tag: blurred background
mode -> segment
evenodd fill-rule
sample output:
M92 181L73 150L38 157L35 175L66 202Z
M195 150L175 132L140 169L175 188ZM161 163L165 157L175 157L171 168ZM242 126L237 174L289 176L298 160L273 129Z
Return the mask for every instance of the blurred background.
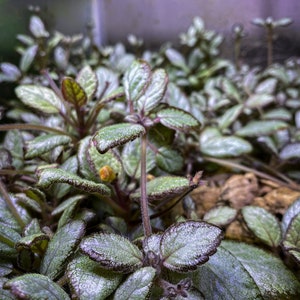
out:
M222 48L222 57L233 58L232 27L237 24L242 24L247 35L242 41L242 56L252 64L261 64L265 58L265 33L263 28L255 26L250 22L255 18L266 18L270 16L275 20L286 17L293 19L293 23L289 27L277 29L274 46L274 61L281 61L291 56L297 56L300 52L299 42L300 38L300 0L253 0L249 1L229 0L112 0L0 0L0 62L17 59L18 55L13 51L17 44L16 33L28 33L28 22L30 14L28 7L40 6L41 10L40 14L50 31L55 29L65 34L87 33L87 25L93 25L93 34L98 45L114 44L118 42L127 42L127 35L132 34L143 39L145 47L157 49L164 42L171 41L174 46L179 44L178 34L186 31L195 16L201 17L204 21L207 29L215 30L225 37Z

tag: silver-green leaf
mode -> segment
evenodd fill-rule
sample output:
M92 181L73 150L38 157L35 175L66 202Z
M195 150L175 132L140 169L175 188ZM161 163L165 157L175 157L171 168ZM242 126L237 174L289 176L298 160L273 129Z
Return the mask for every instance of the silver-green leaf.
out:
M95 183L95 182L80 178L80 177L72 173L59 169L48 168L41 171L38 175L39 179L37 185L42 188L49 188L52 184L57 183L66 183L71 185L81 190L91 193L99 193L103 195L110 196L110 189L106 185L99 183Z
M277 131L282 130L288 128L288 124L282 121L272 120L267 120L265 121L251 121L243 127L241 129L237 130L235 134L242 137L258 137L264 135L270 135L276 132Z
M223 234L221 229L213 225L204 222L194 221L187 221L185 222L175 223L168 228L162 235L160 248L164 266L172 271L185 272L196 269L198 265L205 263L210 258L208 257L215 253L222 239Z
M280 259L265 251L256 247L242 243L237 243L225 241L221 245L234 256L241 263L252 278L259 289L261 295L261 299L269 299L267 300L278 299L287 300L300 298L300 284L296 277L284 264Z
M64 110L63 103L55 93L50 89L46 87L34 85L19 85L15 91L17 95L25 105L27 105L32 108L36 109L44 113L57 113Z
M220 132L217 128L208 127L200 134L200 149L202 153L209 156L218 157L237 157L243 154L250 153L252 150L252 145L247 141L239 137L235 136L222 136Z
M147 196L149 201L153 201L170 198L173 198L187 192L191 189L190 185L190 181L186 178L177 176L160 176L162 177L155 178L147 183ZM139 200L141 195L139 190L130 195L132 200Z
M206 212L203 218L203 220L209 223L219 226L225 226L232 222L236 217L238 212L237 210L228 206L218 206L213 208Z
M142 125L136 124L122 123L111 125L112 126L107 126L101 129L94 135L93 140L94 144L99 152L104 153L110 149L114 147L122 145L126 143L135 139L141 135L145 134L145 129Z
M150 267L145 267L136 271L127 278L116 291L113 298L115 300L120 300L118 299L127 300L142 300L149 299L150 292L156 272L154 268Z
M136 101L142 96L145 91L151 80L152 73L149 64L144 61L140 60L135 60L131 65L127 71L125 72L123 82L125 93L127 100L135 102Z
M48 245L48 247L41 263L40 272L45 275L52 279L56 279L58 275L62 273L63 269L67 262L67 259L72 255L79 243L81 238L84 234L85 230L85 223L80 220L76 220L68 223L57 231L53 236Z
M59 146L69 145L72 141L72 140L70 136L53 134L46 134L48 135L43 135L39 136L28 142L27 143L27 150L25 156L26 159L31 159L39 156L50 151Z
M70 262L67 268L67 275L72 292L72 294L76 295L77 299L86 300L101 300L105 299L114 292L120 283L123 275L103 269L98 263L90 259L86 256L80 256Z
M87 98L88 101L92 99L92 98L96 92L98 84L98 80L96 75L93 71L89 65L86 66L82 68L77 76L76 80L84 90L86 94Z
M6 288L9 288L11 292L19 299L23 299L38 300L42 299L53 300L70 300L70 298L66 292L57 284L48 277L40 274L27 274L20 276L18 276L8 281L4 284Z
M189 113L183 110L174 107L170 107L168 108L162 109L157 113L157 117L159 118L161 124L172 129L173 129L181 131L186 131L200 127L200 122Z
M278 246L280 242L282 237L280 224L276 218L270 213L263 208L254 206L245 206L242 210L242 214L245 221L250 230L254 233L256 237L257 237L269 246L274 248Z
M97 261L100 265L107 269L124 273L133 271L137 269L142 266L142 253L137 246L130 242L129 240L122 236L115 234L100 233L86 238L83 240L80 246L82 252L89 256L93 260Z

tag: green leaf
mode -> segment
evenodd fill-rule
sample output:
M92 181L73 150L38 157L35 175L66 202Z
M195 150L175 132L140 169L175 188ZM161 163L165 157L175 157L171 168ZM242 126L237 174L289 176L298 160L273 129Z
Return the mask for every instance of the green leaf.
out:
M231 99L237 100L239 103L241 97L239 93L239 91L236 87L233 82L226 78L223 78L222 82L221 83L222 89L228 98Z
M19 299L42 300L40 299L55 300L71 300L67 294L61 287L46 276L38 274L26 274L21 276L16 277L10 280L5 283L5 288L9 288L11 292Z
M134 140L134 141L125 145L122 152L122 160L124 168L124 169L128 175L138 179L140 178L140 156L141 158L140 149L141 149L139 140ZM147 147L146 166L146 171L147 173L154 169L156 165L155 160L155 154L148 148Z
M138 103L137 104L140 110L141 111L147 114L149 112L153 109L159 104L163 97L166 91L168 80L167 73L162 69L158 69L153 72L153 73L150 84L148 86L144 94L138 99Z
M19 253L22 249L30 250L35 253L42 254L43 254L43 252L46 248L48 244L49 238L50 237L45 234L41 233L38 233L30 235L21 238L16 244L15 247Z
M40 272L45 275L52 279L54 279L62 273L63 269L67 262L67 259L72 255L80 241L81 238L84 234L85 229L85 225L83 221L77 220L71 222L67 224L63 227L58 230L53 236L48 245L48 247L41 263Z
M275 100L274 96L267 94L254 94L250 96L249 97L244 104L249 108L256 108L263 107L271 103Z
M218 120L218 125L221 130L224 129L225 129L231 125L239 116L242 113L243 109L243 105L241 104L239 104L232 107L225 111L225 112Z
M116 291L113 298L115 300L120 300L118 299L127 300L141 300L148 299L150 292L156 273L155 269L151 267L143 267L132 274L126 279Z
M57 229L59 229L63 227L74 219L74 215L78 204L78 202L74 202L70 204L68 204L70 205L66 208L61 216L57 225Z
M144 61L140 60L135 60L131 65L124 75L123 84L127 100L132 101L136 101L142 96L145 91L151 80L151 75L152 77L150 65Z
M83 89L84 90L87 97L87 101L91 100L94 95L95 95L97 88L98 84L98 80L96 75L93 71L89 65L88 65L84 67L83 67L80 71L76 78L76 80L78 83Z
M300 262L299 258L300 246L300 238L299 234L300 230L300 213L293 218L288 227L284 237L283 244L284 248L288 251L292 250L293 251L298 252L298 255L294 255L296 259Z
M0 278L10 274L13 270L13 266L12 262L5 260L0 259ZM0 289L1 291L1 287L0 285ZM1 297L1 293L0 295Z
M283 233L285 234L288 227L291 222L296 215L300 214L300 198L298 198L293 204L289 206L289 207L284 214L281 223L281 225Z
M236 131L236 135L238 135L244 137L258 137L264 135L269 135L274 133L277 131L282 130L288 128L288 124L284 122L275 120L270 120L266 121L251 121L245 126L240 129Z
M257 237L269 246L274 248L278 246L281 241L281 230L280 225L277 219L270 213L263 208L259 207L251 206L245 206L242 210L242 214L245 221L250 230L254 233L256 237Z
M288 110L284 108L276 108L271 110L270 110L266 113L263 115L263 119L268 120L273 120L275 119L285 121L291 121L292 119L292 115L291 111Z
M289 270L287 268L280 259L268 253L261 249L242 243L226 242L222 242L222 246L234 256L241 263L252 278L259 289L262 299L266 299L270 300L277 299L285 300L296 299L300 298L300 284L293 273Z
M113 125L104 127L97 132L96 133L93 138L93 141L97 149L100 153L104 153L110 149L114 147L122 145L126 143L135 139L141 135L145 134L145 128L138 124L121 123Z
M299 158L300 156L300 143L291 143L286 145L281 149L281 150L279 154L280 159L285 160L287 160L295 158Z
M38 45L33 45L29 47L28 47L24 53L22 55L20 62L20 70L24 73L26 73L29 69L34 60L35 56L37 55L38 49Z
M36 16L38 15L32 15L30 19L29 28L31 32L35 38L44 38L49 36L49 34L46 30L43 22L40 17Z
M248 153L252 151L252 145L244 139L234 136L222 136L220 132L217 128L209 127L206 127L200 136L200 148L201 152L208 156L219 157L237 157L243 154Z
M147 183L147 196L149 201L157 201L162 199L173 198L177 196L181 195L191 190L190 183L188 179L183 177L169 176L160 176L162 177L155 178ZM133 200L140 200L141 195L139 190L129 196Z
M191 129L197 128L201 127L199 121L192 116L192 115L185 111L174 107L170 107L165 109L160 110L157 114L157 116L160 120L160 123L169 128L182 131L187 131Z
M209 223L219 226L225 226L229 224L236 218L238 211L235 209L228 206L218 206L213 208L206 212L203 218L203 220Z
M4 141L4 146L10 153L12 157L12 164L16 169L20 169L23 167L24 163L24 149L23 151L24 145L23 138L20 131L18 130L11 130L6 133Z
M65 162L60 165L61 169L71 173L74 174L76 174L78 170L78 161L76 156L70 156ZM73 187L67 184L60 184L58 183L53 186L53 194L57 199L61 199L62 198L68 194L72 188Z
M171 149L171 147L160 147L157 152L156 157L157 166L164 170L165 171L170 173L174 173L179 171L183 168L184 162L184 161L181 155L175 150Z
M2 225L15 230L21 232L21 228L19 223L18 222L14 217L7 205L5 200L2 197L0 193L0 225Z
M117 155L115 151L111 150L109 150L105 153L104 154L100 154L93 143L90 143L88 148L87 151L87 160L90 166L94 173L99 179L100 181L99 174L99 170L105 166L109 166L119 179L122 180L124 177L124 172L122 163L119 156Z
M193 282L193 286L202 291L206 299L226 299L230 300L247 299L254 299L261 300L265 299L261 295L260 291L254 280L247 271L241 262L232 254L223 247L224 242L222 242L217 251L209 260L208 262L201 266L194 272L191 275ZM251 251L252 247L248 250Z
M122 278L122 274L115 273L104 269L96 262L91 260L86 256L82 256L84 257L79 257L71 261L68 266L67 271L67 275L72 292L77 299L84 300L100 300L105 299L118 287L120 283Z
M142 254L140 250L132 243L129 240L122 236L115 234L99 233L101 234L95 234L92 236L85 238L80 245L80 249L93 260L98 262L102 266L106 269L124 273L128 273L134 271L142 266Z
M114 94L114 91L119 90L119 75L115 72L110 69L100 66L95 70L98 81L98 86L96 94L97 99L98 98L104 93L103 97L108 99L109 95ZM124 92L123 87L121 87L123 94Z
M222 239L222 229L204 222L194 221L187 221L185 222L175 223L168 228L162 235L160 248L164 266L172 271L185 272L196 269L198 265L205 263L210 258L208 257L215 253Z
M93 192L108 196L110 195L110 189L106 185L83 179L76 175L61 169L55 169L50 168L44 169L38 174L39 179L37 185L38 186L45 189L49 188L52 184L57 183L66 183L86 192L93 193Z
M44 113L57 113L64 110L63 104L56 94L50 89L46 87L33 85L19 85L15 90L17 95L25 105L27 105L32 108L36 109Z
M16 254L15 245L20 239L21 237L19 233L13 229L6 226L2 223L0 223L0 255L3 256L13 256Z
M188 72L188 68L186 65L186 63L183 55L178 51L172 48L168 48L165 52L165 54L168 59L171 63L171 64L184 70Z
M52 211L51 214L53 216L55 216L61 213L65 210L70 206L75 203L77 204L78 203L83 199L86 197L83 195L75 195L65 200Z
M278 81L276 78L269 78L261 82L256 86L255 91L256 94L267 94L271 95L275 93L276 86Z
M39 156L50 151L59 146L67 145L71 143L72 141L71 137L64 135L50 134L46 134L48 135L43 135L39 136L28 142L27 143L27 150L25 156L26 159L31 159Z
M62 82L61 87L63 96L66 101L72 104L76 107L80 107L86 104L88 98L84 90L80 85L80 84L76 82L73 78L69 77L65 77Z

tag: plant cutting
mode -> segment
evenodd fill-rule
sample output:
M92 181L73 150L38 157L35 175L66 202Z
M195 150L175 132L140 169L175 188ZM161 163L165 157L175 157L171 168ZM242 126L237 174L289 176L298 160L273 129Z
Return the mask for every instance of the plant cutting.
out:
M0 243L1 299L242 299L298 299L300 286L297 274L299 245L297 236L299 213L298 200L286 211L280 224L275 217L266 211L251 205L238 210L224 205L218 205L200 217L190 194L195 189L202 186L202 169L218 168L253 171L257 176L296 188L297 174L290 169L291 161L300 154L291 150L291 145L297 145L297 123L294 118L299 107L295 105L297 65L291 63L280 67L274 65L262 72L242 66L238 74L230 62L220 59L217 54L222 37L206 29L201 19L195 19L187 34L181 35L182 43L189 50L183 54L169 46L162 47L158 53L143 53L141 59L130 53L121 44L105 48L90 47L87 40L78 46L79 36L71 38L60 34L50 35L38 15L30 19L31 37L23 36L22 63L18 66L7 63L1 64L1 79L16 83L15 93L19 100L9 101L5 111L6 124L0 124L0 130L5 132L0 150ZM241 217L257 239L267 246L247 244L224 239L224 229L234 220ZM261 153L272 153L272 161L284 161L280 166L288 171L285 175L262 159L254 150L258 142L263 145ZM141 40L131 38L131 42L138 47L137 53L142 53ZM183 202L183 210L174 216L170 213L180 206ZM286 109L279 110L278 94L285 97L280 104ZM249 162L254 162L261 170L255 169Z

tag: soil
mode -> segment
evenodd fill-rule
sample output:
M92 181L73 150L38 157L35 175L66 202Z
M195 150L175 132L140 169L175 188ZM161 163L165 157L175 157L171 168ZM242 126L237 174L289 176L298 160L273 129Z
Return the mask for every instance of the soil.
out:
M210 209L219 205L228 205L239 210L239 213L236 219L226 227L225 237L236 240L254 243L257 241L255 239L251 234L243 220L240 213L240 209L247 205L254 205L264 208L276 216L281 221L283 215L286 210L294 201L300 197L300 192L267 180L258 179L253 173L248 173L241 175L224 175L216 176L208 181L206 186L202 186L194 190L191 195L197 207L197 215L201 218Z

